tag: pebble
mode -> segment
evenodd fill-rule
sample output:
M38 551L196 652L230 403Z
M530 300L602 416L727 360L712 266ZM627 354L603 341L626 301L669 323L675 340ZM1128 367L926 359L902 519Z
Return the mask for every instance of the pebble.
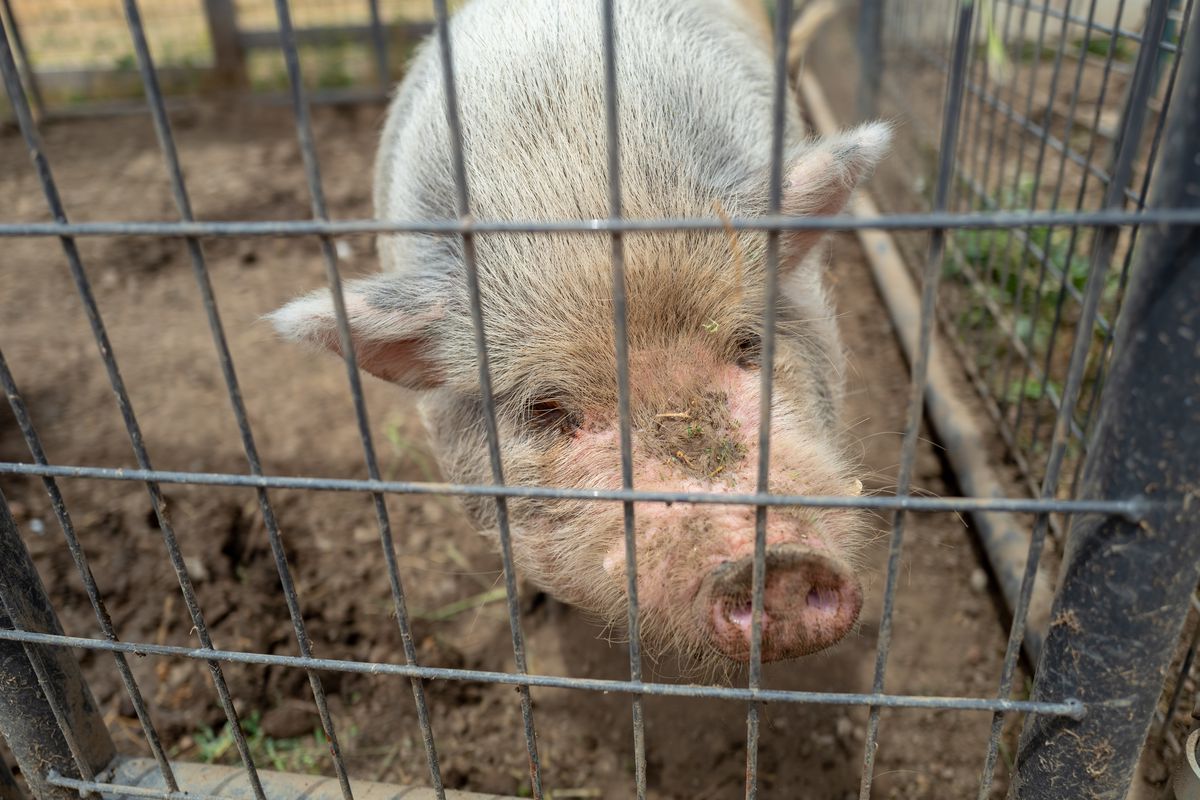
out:
M837 719L835 727L837 738L844 740L849 739L853 733L853 725L850 719L844 716Z
M981 568L975 568L972 572L969 579L969 585L972 591L979 593L986 591L988 584L988 577L985 571Z
M202 582L208 580L210 576L209 571L203 561L196 557L187 555L184 559L185 566L189 575L194 582Z

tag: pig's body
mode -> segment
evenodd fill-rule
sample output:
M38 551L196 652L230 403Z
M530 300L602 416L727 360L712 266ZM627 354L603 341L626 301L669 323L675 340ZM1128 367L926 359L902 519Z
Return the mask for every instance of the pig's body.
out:
M719 232L630 233L625 242L635 489L754 492L759 396L757 339L762 313L766 235ZM616 22L623 212L626 217L753 217L766 213L773 74L768 45L741 0L618 0ZM593 0L474 0L450 23L472 216L485 220L565 220L608 216L608 164L599 4ZM609 238L591 234L479 234L475 244L506 476L510 483L613 489L621 487ZM426 391L420 402L443 470L453 482L490 483L461 238L387 235L379 241L385 274L346 286L347 308L360 365L384 379ZM754 510L743 506L637 505L639 591L647 640L699 658L747 659ZM783 235L780 269L783 282L772 425L772 493L844 495L859 491L839 440L843 358L817 259L807 258L817 235ZM849 511L783 508L769 512L764 658L771 660L812 652L840 639L857 618L862 596L851 565L861 538L860 517ZM511 500L514 551L522 574L559 597L617 623L626 616L622 507L581 501ZM438 48L427 45L416 59L389 112L376 165L376 214L383 219L446 219L458 215ZM804 143L798 110L788 103L784 212L834 214L886 145L886 128L869 126L829 142ZM338 349L329 296L318 293L290 304L273 317L282 333ZM494 501L480 497L467 503L483 530L495 530Z

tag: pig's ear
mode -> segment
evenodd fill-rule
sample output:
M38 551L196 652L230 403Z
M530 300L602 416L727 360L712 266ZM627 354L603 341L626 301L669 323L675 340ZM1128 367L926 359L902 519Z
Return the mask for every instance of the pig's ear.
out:
M358 366L377 377L412 389L432 389L444 383L444 376L437 359L434 343L437 339L437 327L445 316L444 296L426 280L383 274L366 279L351 281L343 285L343 296ZM320 290L295 300L267 316L279 334L286 339L310 344L341 355L342 350L332 295L328 290Z
M844 132L834 137L814 141L793 160L784 178L782 210L785 215L800 216L832 216L841 212L858 183L870 174L877 162L884 156L891 142L891 125L875 121ZM795 266L822 237L825 231L796 231L786 236L789 265Z

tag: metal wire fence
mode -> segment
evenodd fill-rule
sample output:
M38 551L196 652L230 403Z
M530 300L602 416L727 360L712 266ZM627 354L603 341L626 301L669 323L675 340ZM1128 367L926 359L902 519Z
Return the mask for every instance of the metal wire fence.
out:
M13 44L36 115L87 115L104 111L137 112L144 106L134 100L142 95L138 57L127 30L120 4L97 0L5 0L0 7L5 18L16 22ZM204 89L232 85L270 99L288 87L288 76L275 9L271 0L152 0L142 5L143 31L154 59L161 92L180 103ZM303 0L293 4L298 53L305 66L304 79L315 100L338 102L383 99L418 37L431 29L428 3L411 0Z
M1127 789L1197 577L1194 513L1197 441L1195 314L1200 305L1200 208L1196 200L1200 58L1186 40L1198 27L1189 1L1180 16L1168 0L1153 0L1137 33L1121 1L1111 23L1096 22L1097 3L891 3L880 25L881 3L862 4L863 27L889 31L878 51L889 66L884 91L907 85L915 109L940 92L932 191L924 208L872 220L782 215L789 1L776 7L774 118L768 215L751 219L626 219L623 212L614 0L594 4L603 22L609 216L604 219L495 221L472 218L447 5L434 3L455 181L457 218L436 220L331 220L323 191L295 25L287 0L276 0L274 10L312 213L310 219L265 223L196 221L138 1L122 0L133 52L170 181L179 222L70 222L17 66L11 14L0 42L0 72L54 222L2 222L0 237L57 237L81 300L136 458L137 470L53 464L45 452L15 378L0 353L0 380L33 460L0 464L0 474L41 477L104 638L69 637L46 619L36 577L6 504L0 500L0 644L18 648L44 697L43 726L63 745L49 761L33 760L34 741L10 718L5 732L31 786L42 797L116 793L176 800L187 792L155 726L154 713L127 663L129 654L202 661L207 666L253 797L269 797L224 674L228 664L260 664L305 671L343 798L355 796L322 680L331 672L395 675L410 681L433 794L447 796L424 689L428 679L496 683L518 687L532 796L545 796L530 686L629 694L635 759L631 791L645 798L648 778L641 697L666 694L746 703L746 797L758 796L760 711L764 702L868 707L860 797L871 797L881 708L930 708L993 713L988 749L980 759L979 798L990 797L1003 720L1015 712L1029 715L1012 790L1017 797L1054 797L1065 774L1098 797ZM919 344L913 366L895 495L850 498L772 495L768 483L780 240L785 230L925 230ZM757 491L750 495L641 491L634 484L624 277L624 235L635 230L730 229L768 232ZM607 237L611 243L622 479L619 492L506 484L475 255L475 239L496 231ZM459 240L465 263L492 483L483 486L382 480L341 288L337 236L415 231ZM294 478L264 473L211 282L204 241L214 236L316 236L323 258L368 479ZM76 240L88 236L181 238L191 264L246 457L241 474L157 471L150 456ZM908 511L1025 512L1035 515L999 684L994 695L941 697L888 694L886 677ZM767 522L770 509L783 505L871 508L893 513L884 600L871 691L863 693L776 691L763 686L762 658ZM749 680L746 686L669 684L643 680L637 588L637 512L642 503L741 503L756 508ZM603 680L530 673L526 659L507 502L525 496L622 503L629 614L629 680ZM492 497L498 522L514 673L429 667L419 664L385 494L422 493ZM315 658L271 494L284 489L361 492L372 497L404 663ZM213 640L161 488L174 483L254 489L300 656L224 649ZM122 641L109 615L58 484L78 477L144 483L196 636L197 648ZM913 495L912 479L933 341L940 314L1034 496L928 498ZM87 689L54 663L66 648L111 652L161 779L157 790L104 780L112 747L85 730ZM1073 526L1053 621L1030 700L1012 697L1036 570L1053 514ZM921 64L938 76L923 84L892 67ZM1119 115L1106 119L1107 97L1126 97ZM1084 108L1085 81L1095 80L1096 102ZM1032 49L1023 34L1034 19L1037 32Z
M959 141L953 179L956 210L966 213L1004 211L1063 211L1076 214L1117 207L1144 210L1174 90L1193 2L1027 3L1015 1L988 3L977 16L972 37L979 45L971 56L966 83L968 127ZM951 340L1031 492L1045 475L1049 453L1044 433L1061 406L1069 358L1065 343L1079 323L1091 255L1098 245L1091 230L1053 222L1014 230L956 232L949 243L941 321L954 335ZM904 117L926 130L935 124L927 88L948 75L947 34L940 26L954 7L951 3L905 8L889 5L884 48L890 67L883 85L887 110L912 109ZM1065 473L1072 478L1057 490L1062 497L1075 495L1116 318L1125 292L1139 229L1134 224L1107 243L1117 264L1106 275L1084 375L1084 391L1072 417ZM922 195L896 193L882 198L888 210L925 206ZM1138 59L1150 60L1138 83L1133 82ZM928 171L915 164L913 179L927 179ZM923 130L916 135L930 141L932 134Z
M977 44L966 79L968 129L959 139L953 179L957 210L966 213L1070 209L1076 215L1107 207L1145 211L1164 140L1167 117L1181 79L1179 71L1194 9L1194 2L1035 3L1007 0L982 5L972 37ZM1026 486L1034 493L1043 485L1060 497L1077 497L1113 346L1115 323L1126 295L1141 225L1118 231L1052 223L1023 229L956 231L950 239L939 320ZM914 138L932 142L935 122L927 88L951 74L944 21L955 4L934 4L902 9L892 3L879 35L889 68L884 79L866 90L886 109L914 123ZM1069 409L1069 430L1061 477L1050 472L1053 454L1045 435L1064 407L1063 388L1070 379L1068 343L1082 325L1089 341L1079 398ZM1197 646L1193 636L1182 648L1171 696L1158 711L1158 743L1177 753L1181 748L1170 723L1177 710L1194 705L1194 681L1189 677ZM930 173L918 163L907 177L918 191L883 194L885 208L900 211L928 207L918 188ZM1082 314L1093 260L1107 261L1093 324ZM1061 542L1067 523L1051 516L1052 530Z

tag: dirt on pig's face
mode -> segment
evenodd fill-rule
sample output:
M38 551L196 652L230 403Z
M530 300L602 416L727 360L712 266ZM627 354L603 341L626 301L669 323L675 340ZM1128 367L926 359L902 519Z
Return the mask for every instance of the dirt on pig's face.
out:
M753 494L758 481L764 236L719 234L630 236L626 243L627 315L633 484L637 490ZM549 274L545 299L507 297L510 288L490 283L502 276L481 269L506 481L512 484L619 490L622 474L610 263L604 243L596 243L587 269L574 262L570 291ZM635 505L636 556L641 632L650 652L676 652L704 668L748 661L756 509L747 505L639 503ZM842 354L816 262L787 274L779 314L771 426L769 490L772 494L846 496L861 490L842 449L840 408ZM767 516L767 577L764 600L763 659L770 661L805 655L835 644L854 626L863 598L853 564L863 539L863 517L855 510L773 506ZM508 505L518 573L558 598L587 610L619 629L628 617L624 511L621 503L558 499L510 499ZM489 484L491 478L479 394L447 388L431 393L422 405L443 469L452 481ZM495 501L485 497L467 500L481 528L496 533Z

